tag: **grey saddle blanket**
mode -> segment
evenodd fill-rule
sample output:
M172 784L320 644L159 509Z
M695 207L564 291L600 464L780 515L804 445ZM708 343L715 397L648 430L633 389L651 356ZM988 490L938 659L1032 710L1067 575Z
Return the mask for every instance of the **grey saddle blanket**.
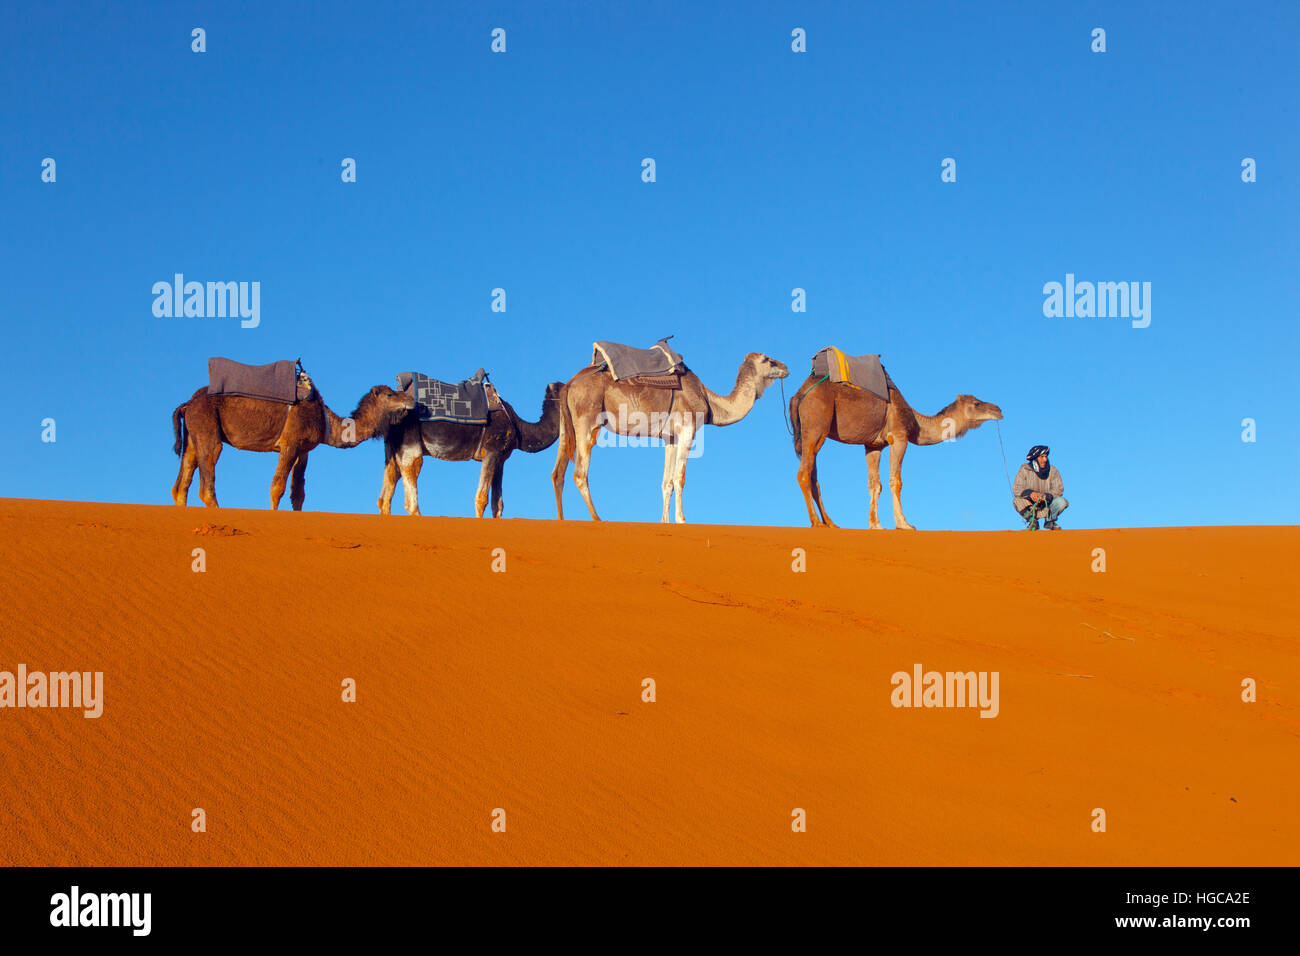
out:
M484 381L478 377L453 384L437 380L417 372L404 372L397 375L399 389L415 398L417 405L415 411L420 421L436 422L440 421L467 424L486 425L489 417L489 403Z
M243 364L222 357L211 357L209 361L209 379L208 394L234 395L268 400L292 405L309 394L309 388L299 392L296 362L285 360L257 366Z
M686 369L682 357L668 346L666 340L661 340L649 349L641 349L606 341L596 341L593 345L592 366L606 365L615 380L644 376L680 374Z
M825 347L813 356L811 373L816 376L829 376L829 381L837 383L847 383L869 391L888 402L889 379L878 354L851 356L834 347Z

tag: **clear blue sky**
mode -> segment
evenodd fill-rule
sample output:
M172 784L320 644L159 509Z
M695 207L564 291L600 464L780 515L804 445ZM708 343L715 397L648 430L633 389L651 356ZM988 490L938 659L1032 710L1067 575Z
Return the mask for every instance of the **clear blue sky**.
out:
M484 365L509 401L535 419L545 383L573 375L598 337L646 345L665 333L713 390L728 391L744 353L762 350L791 366L788 395L822 345L879 354L913 406L933 413L961 391L998 403L1012 470L1032 443L1050 443L1072 504L1066 527L1296 522L1300 433L1296 413L1300 7L1293 3L532 4L220 3L6 5L0 40L0 196L4 347L0 351L0 495L167 504L176 469L169 413L203 383L211 354L257 363L300 356L333 408L345 415L365 390L411 368L454 381ZM805 524L794 457L775 388L740 425L706 430L704 454L689 465L685 514L695 523ZM992 424L954 444L910 449L904 473L907 517L921 529L1000 529L1015 524ZM596 449L590 479L605 519L657 521L662 455L658 449ZM234 319L154 318L151 286L179 271L191 279L260 281L261 327L242 330ZM315 451L308 475L308 510L372 512L381 478L382 445ZM1143 330L1122 319L1043 317L1043 285L1070 273L1080 280L1151 282L1152 323ZM827 505L841 525L866 526L866 469L861 448L828 444L819 469ZM507 515L552 518L551 451L512 457L506 472ZM420 486L425 514L471 515L477 464L426 462ZM217 487L225 506L265 508L274 456L225 450ZM507 53L489 52L492 28L507 29ZM358 183L340 182L342 158L357 159ZM207 29L207 53L191 53L191 28ZM508 312L490 312L492 288L507 289ZM807 313L791 313L792 288L807 289ZM565 499L570 516L586 516L570 480ZM957 159L957 183L939 181L944 157ZM57 183L41 183L42 158L57 160ZM1242 158L1257 160L1258 182L1241 182ZM790 51L793 28L806 29L808 53ZM641 182L642 158L657 160L657 183ZM43 418L57 420L57 442L40 442ZM1091 52L1093 27L1106 29L1107 53ZM1242 442L1242 418L1256 419L1258 441Z

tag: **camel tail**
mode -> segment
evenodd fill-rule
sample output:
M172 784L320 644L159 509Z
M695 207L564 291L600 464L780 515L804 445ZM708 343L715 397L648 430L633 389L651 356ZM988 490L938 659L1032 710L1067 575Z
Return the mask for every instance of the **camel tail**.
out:
M172 419L175 440L173 450L177 456L181 456L187 441L188 432L185 422L185 413L188 403L182 403L173 412Z
M793 436L794 451L797 457L802 458L801 437L801 424L799 414L799 407L801 400L801 394L797 392L791 397L789 405L789 414Z

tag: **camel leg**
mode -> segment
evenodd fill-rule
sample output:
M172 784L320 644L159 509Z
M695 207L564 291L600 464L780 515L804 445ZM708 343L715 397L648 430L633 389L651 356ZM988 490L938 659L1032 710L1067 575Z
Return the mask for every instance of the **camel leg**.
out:
M808 436L805 436L803 449L797 474L797 481L803 494L812 528L824 524L815 511L811 490L811 477L816 455L816 451Z
M811 477L811 489L814 502L824 522L831 527L837 527L834 522L830 519L822 501L816 460L814 459Z
M212 445L205 448L196 448L196 455L200 478L200 485L199 496L206 506L216 508L218 504L215 489L215 468L223 447L222 442L218 441Z
M577 445L575 459L574 481L580 492L588 508L593 521L599 521L588 487L588 475L592 450L596 442L602 425L575 421L575 432Z
M397 463L403 484L405 510L409 516L419 516L420 512L418 504L418 477L422 468L423 454L416 454L411 456L403 455L397 458Z
M553 468L552 477L556 501L557 519L563 520L563 484L569 461L573 451L569 446L568 431L562 419L559 435L556 462Z
M493 472L491 490L491 510L494 518L502 517L504 508L503 493L503 477L505 460L504 458L497 463Z
M297 447L287 446L280 451L275 472L273 476L270 488L270 494L271 510L277 510L285 489L290 471L298 456Z
M812 435L805 433L803 437L803 447L797 479L804 496L807 509L812 527L824 526L835 527L828 517L823 522L814 509L814 501L812 491L816 457L827 437L823 434L814 440Z
M683 508L683 496L686 466L689 457L689 453L694 437L694 424L692 416L686 416L674 439L676 450L675 472L673 478L676 495L675 514L675 521L680 524L685 523Z
M901 471L903 459L907 448L907 440L890 442L890 483L893 501L895 528L905 530L914 530L913 526L904 517L901 502L901 492L902 486Z
M666 438L664 442L664 468L661 487L662 495L662 512L661 523L669 523L670 517L670 505L673 488L673 483L676 460L676 449L672 439Z
M869 510L869 529L882 529L878 516L878 505L879 497L883 487L880 478L879 469L882 450L869 448L865 449L868 469L868 482L870 499Z
M496 459L489 455L484 457L481 465L479 482L475 495L475 509L476 517L482 518L489 501L489 493L496 464Z
M293 511L301 511L305 498L305 473L308 461L309 451L303 451L298 456L293 466L291 480L291 503Z
M377 501L378 508L381 515L391 515L391 502L399 476L396 450L386 445L385 452L385 462L380 496Z
M172 490L172 496L175 504L182 507L187 505L189 491L198 461L198 456L193 437L189 435L182 455L177 479Z

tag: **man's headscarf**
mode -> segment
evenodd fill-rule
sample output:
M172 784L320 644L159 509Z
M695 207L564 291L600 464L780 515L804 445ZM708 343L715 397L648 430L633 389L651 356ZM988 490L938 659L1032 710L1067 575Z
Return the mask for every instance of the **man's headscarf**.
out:
M1031 448L1027 454L1026 459L1035 472L1040 478L1045 479L1049 476L1051 468L1050 459L1046 467L1040 468L1037 462L1038 456L1050 454L1050 448L1045 445L1036 445Z

